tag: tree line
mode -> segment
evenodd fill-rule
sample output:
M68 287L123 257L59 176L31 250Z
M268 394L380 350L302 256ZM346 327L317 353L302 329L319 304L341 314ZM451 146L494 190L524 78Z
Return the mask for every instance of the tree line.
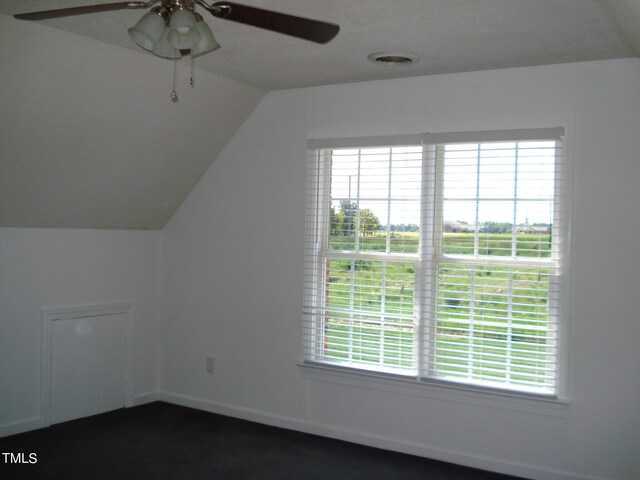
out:
M371 209L359 209L357 203L346 200L341 200L337 211L333 205L330 209L330 232L332 237L341 236L354 236L357 227L361 236L371 236L377 231L383 231L387 229L387 225L382 225L378 218ZM514 224L507 222L499 222L485 221L480 226L480 232L487 234L506 234L513 232ZM388 229L392 232L420 232L420 227L416 224L389 224ZM544 223L534 223L529 226L536 227L546 227L551 231L552 225ZM468 224L463 221L456 222L463 227ZM529 225L527 221L525 225Z
M386 225L382 224L372 210L368 209L358 209L358 203L342 200L337 211L333 205L330 210L330 220L331 236L352 236L355 232L358 226L360 236L371 236L377 231L383 231L387 229ZM420 229L417 224L390 224L388 227L391 232L418 232Z
M330 212L330 222L331 236L349 236L353 235L358 227L360 235L373 235L374 232L382 228L378 218L370 209L359 209L356 203L343 200L340 204L338 212L332 205Z

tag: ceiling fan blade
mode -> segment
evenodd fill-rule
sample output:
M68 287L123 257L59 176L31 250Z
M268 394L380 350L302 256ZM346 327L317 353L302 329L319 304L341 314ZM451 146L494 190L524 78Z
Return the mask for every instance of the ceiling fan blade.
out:
M150 7L158 1L130 1L114 3L91 5L85 6L51 10L13 15L17 19L35 21L63 17L111 11L126 9L138 9Z
M208 10L216 17L261 28L283 34L324 44L328 42L336 36L339 31L340 27L335 24L291 15L238 4L233 2L219 1L212 4Z

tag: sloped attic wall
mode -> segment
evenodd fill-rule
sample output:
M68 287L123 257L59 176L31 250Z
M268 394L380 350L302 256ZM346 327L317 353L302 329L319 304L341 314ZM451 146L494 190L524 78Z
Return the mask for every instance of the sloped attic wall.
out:
M196 71L196 88L189 88L189 65L180 65L178 76L179 103L172 103L169 98L173 77L173 62L147 54L105 44L38 24L16 20L0 14L0 97L2 105L0 112L0 226L21 227L118 228L162 228L189 191L263 96L264 90L204 72ZM126 36L127 25L122 25L122 35Z

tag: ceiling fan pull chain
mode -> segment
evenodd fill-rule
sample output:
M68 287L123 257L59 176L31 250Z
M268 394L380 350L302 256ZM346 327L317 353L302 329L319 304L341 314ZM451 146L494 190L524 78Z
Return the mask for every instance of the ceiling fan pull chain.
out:
M177 70L177 60L174 60L173 84L173 87L170 96L171 101L175 103L176 102L178 101L178 97L176 91Z
M191 88L194 88L194 59L192 55L190 58L191 73L190 71L190 84Z

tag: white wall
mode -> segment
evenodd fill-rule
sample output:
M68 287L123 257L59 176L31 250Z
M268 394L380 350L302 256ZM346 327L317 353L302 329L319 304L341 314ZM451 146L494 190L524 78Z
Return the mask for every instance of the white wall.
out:
M640 61L620 60L350 84L270 93L235 136L165 228L163 387L166 399L239 416L535 478L636 478L640 468L640 344L640 294L640 255L636 252L640 231ZM567 149L574 164L568 175L574 185L571 267L570 349L568 353L570 405L553 411L519 406L518 402L412 391L367 381L355 386L305 375L295 363L299 360L305 188L305 147L307 138L420 132L519 128L562 125L567 128ZM205 373L205 355L216 357L216 373Z
M111 303L132 301L134 305L132 315L134 397L142 402L147 394L157 391L159 382L160 312L161 259L162 231L124 231L0 228L0 435L34 428L41 425L41 375L42 308Z

